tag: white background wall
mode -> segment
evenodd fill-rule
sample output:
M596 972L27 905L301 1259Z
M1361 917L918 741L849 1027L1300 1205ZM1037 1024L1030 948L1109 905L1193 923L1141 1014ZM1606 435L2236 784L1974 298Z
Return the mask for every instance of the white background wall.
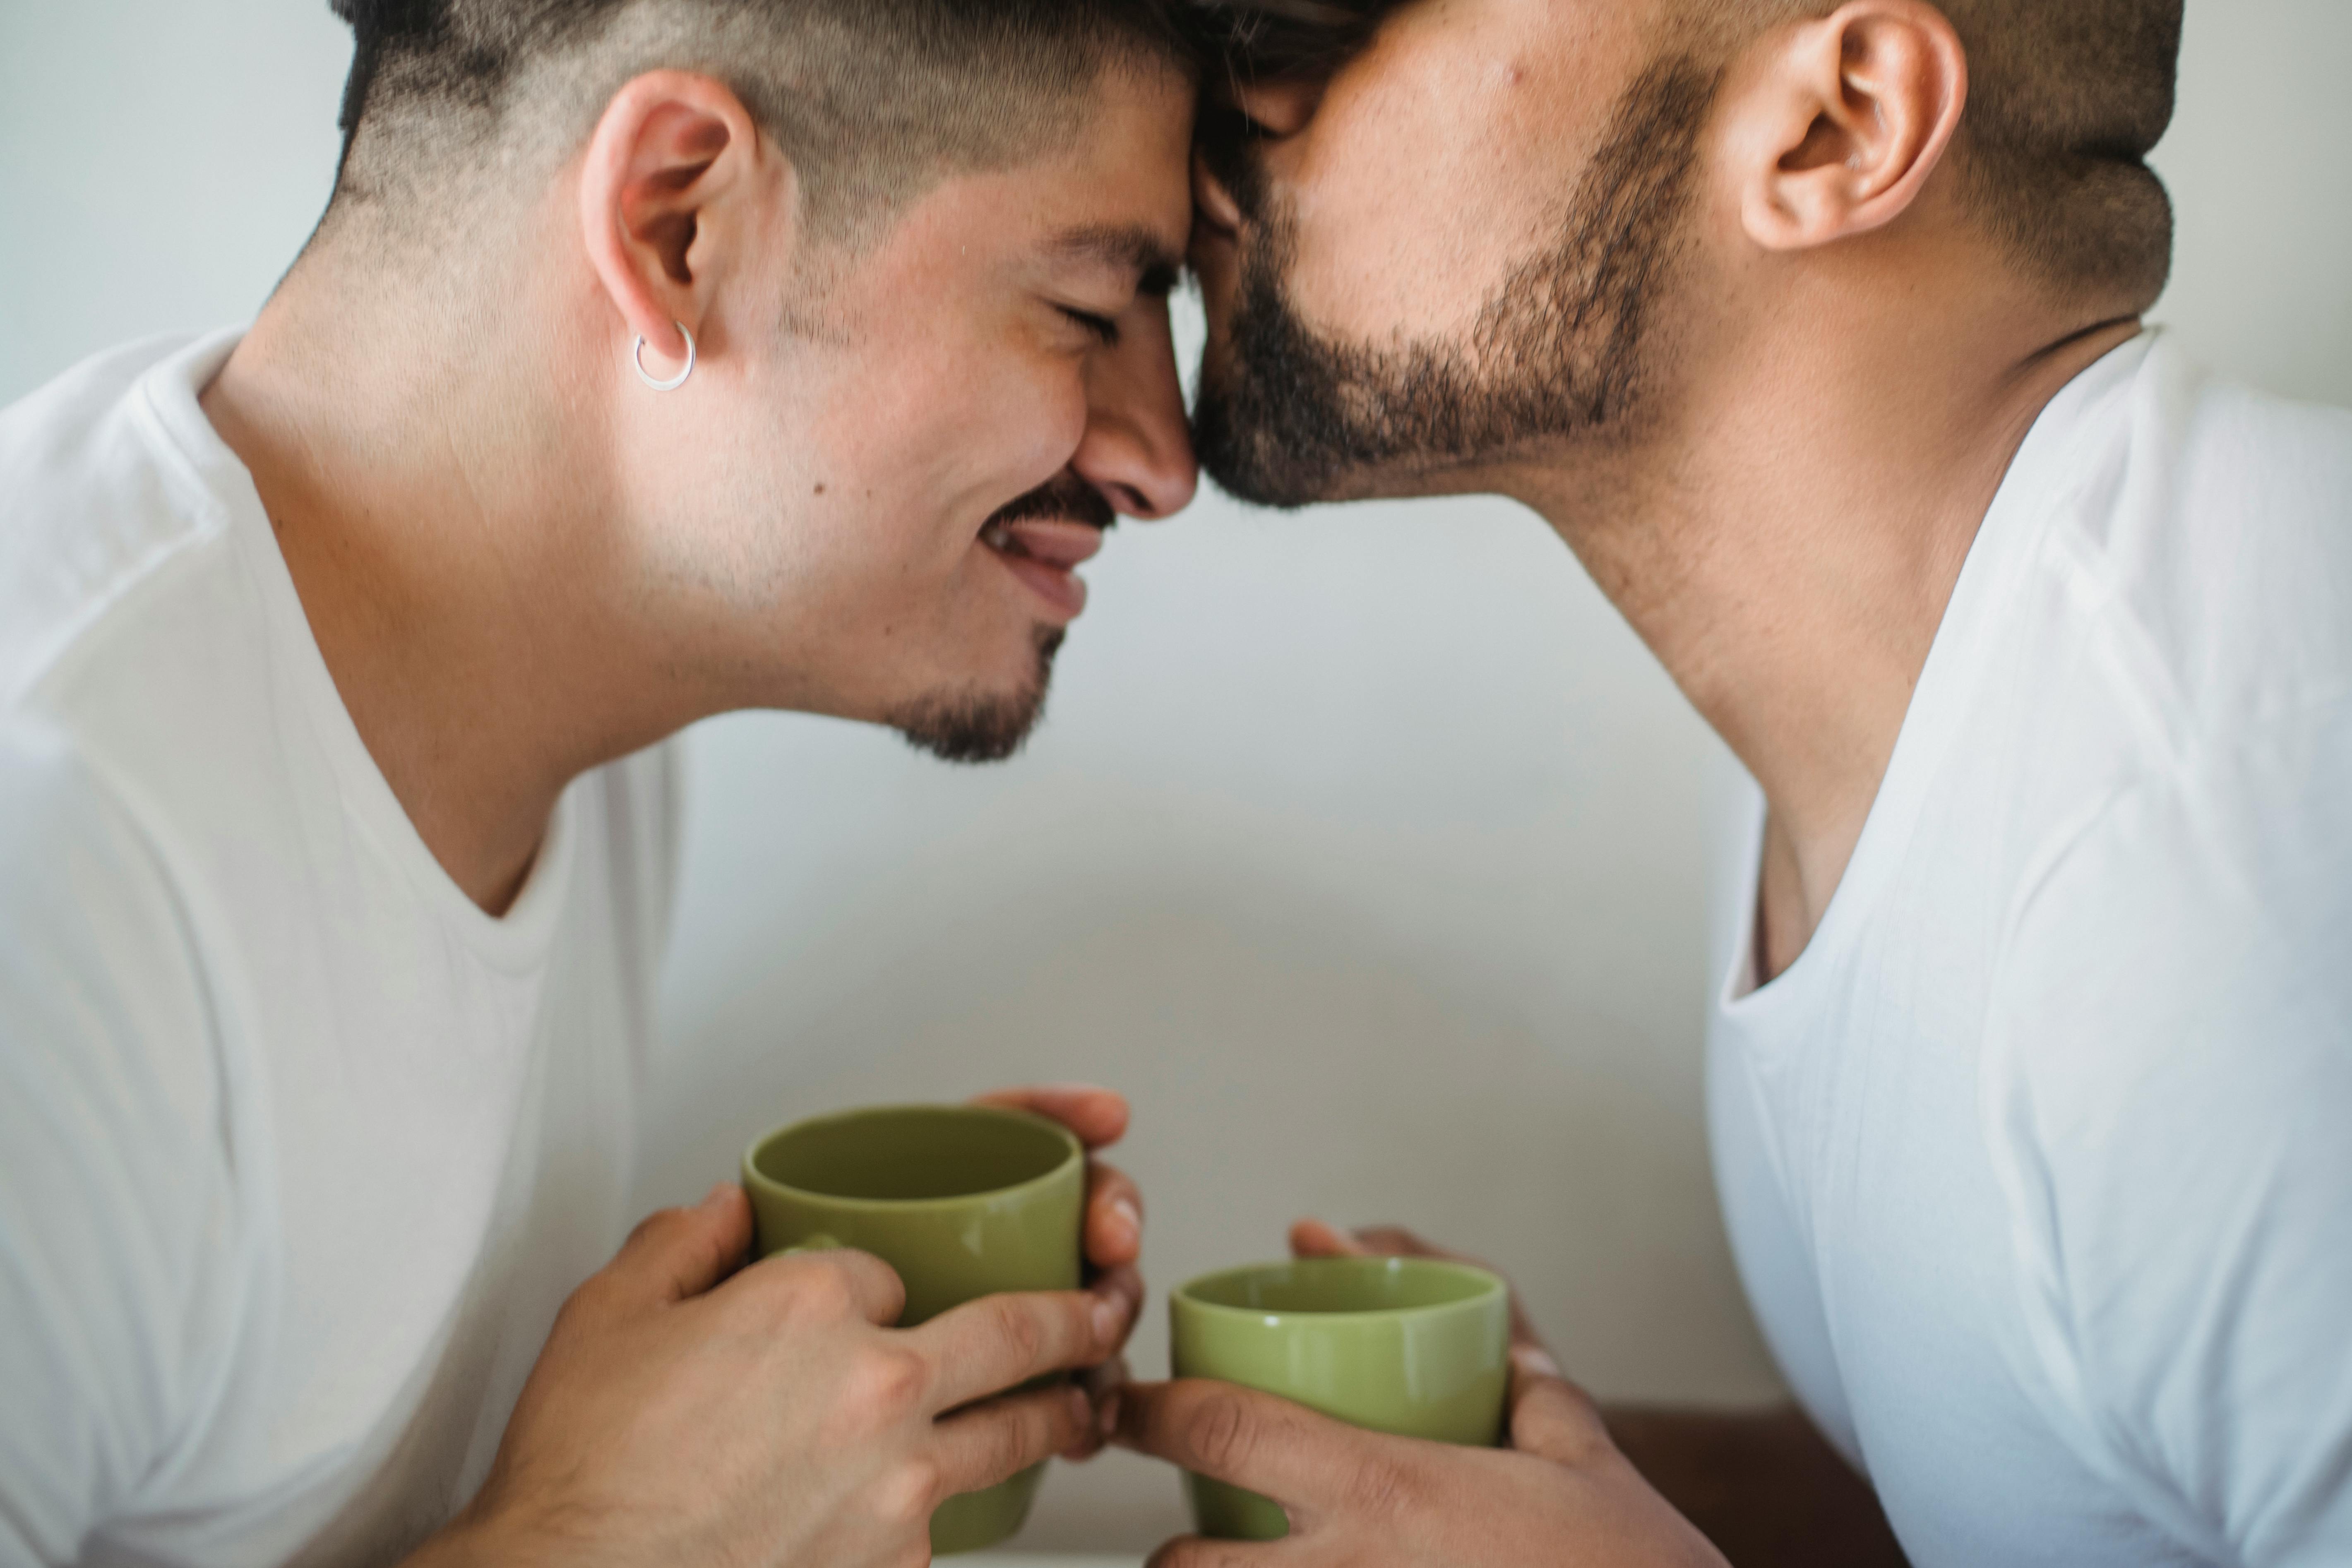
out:
M1122 529L1091 576L1095 603L1065 653L1049 728L1015 763L978 773L928 763L881 732L795 716L740 715L700 729L687 884L641 1186L647 1205L698 1194L760 1127L822 1108L886 1097L955 1097L1003 1080L1085 1076L1125 1088L1139 1110L1127 1161L1148 1185L1155 1283L1274 1251L1294 1214L1404 1220L1511 1267L1573 1370L1603 1394L1693 1399L1767 1397L1777 1384L1739 1300L1713 1208L1697 1100L1708 838L1728 762L1548 531L1507 503L1433 501L1272 520L1211 495L1174 523ZM249 315L305 237L330 184L347 36L320 0L0 0L0 401L113 341ZM2340 0L2191 0L2179 125L2158 156L2182 210L2177 284L2159 312L2207 360L2288 393L2352 404L2352 6ZM1180 1517L1169 1479L1118 1458L1051 1483L1033 1543L1142 1546ZM1139 1340L1139 1365L1165 1365L1158 1314Z

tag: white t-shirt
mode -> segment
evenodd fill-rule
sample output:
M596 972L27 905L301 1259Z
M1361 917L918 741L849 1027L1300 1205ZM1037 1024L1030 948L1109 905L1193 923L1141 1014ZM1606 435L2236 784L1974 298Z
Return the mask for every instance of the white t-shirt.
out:
M255 488L195 401L235 341L139 345L98 358L0 416L0 1564L389 1562L442 1521L478 1484L557 1306L624 1236L634 1121L677 854L667 748L587 774L565 792L527 885L505 919L488 918L439 868L363 747L316 647Z
M1743 1280L1790 1384L1829 1436L1868 1472L1916 1568L2352 1564L2352 415L2275 401L2200 375L2163 340L2144 337L2106 357L2059 395L2026 441L1969 553L1850 867L1810 947L1769 986L1748 984L1761 800L1752 816L1709 1047L1709 1110L1718 1182Z

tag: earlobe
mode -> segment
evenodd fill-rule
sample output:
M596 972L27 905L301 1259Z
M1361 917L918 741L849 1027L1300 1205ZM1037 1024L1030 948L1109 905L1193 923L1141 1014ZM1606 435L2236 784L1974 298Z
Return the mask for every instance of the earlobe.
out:
M727 87L707 77L658 70L633 79L615 95L589 139L579 174L579 208L588 259L616 316L615 332L623 345L642 338L639 372L659 380L675 374L689 354L684 334L702 330L724 247L741 238L746 197L761 172L761 155L757 131L740 102Z
M1959 121L1967 89L1967 62L1957 35L1940 12L1916 0L1856 0L1827 17L1790 26L1760 41L1749 69L1738 74L1739 100L1731 145L1741 161L1741 218L1748 237L1768 250L1794 252L1881 228L1908 210L1943 158Z

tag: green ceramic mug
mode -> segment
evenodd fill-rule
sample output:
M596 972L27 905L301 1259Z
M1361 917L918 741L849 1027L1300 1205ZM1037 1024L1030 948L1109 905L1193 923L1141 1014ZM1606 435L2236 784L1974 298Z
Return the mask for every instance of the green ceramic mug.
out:
M757 1139L743 1156L741 1178L753 1205L759 1254L835 1245L870 1252L893 1267L907 1288L901 1326L911 1327L969 1300L996 1292L1072 1289L1079 1287L1087 1163L1080 1141L1060 1124L1024 1112L974 1106L902 1106L850 1110L793 1124ZM940 1555L989 1546L1014 1533L1025 1520L1042 1473L1042 1464L994 1487L948 1500L929 1522L932 1551Z
M1509 1375L1509 1299L1506 1282L1485 1269L1447 1261L1413 1258L1342 1258L1258 1265L1203 1276L1176 1290L1171 1300L1172 1371L1176 1376L1220 1379L1267 1391L1354 1425L1400 1435L1482 1447L1498 1442ZM1199 1531L1215 1539L1273 1540L1287 1534L1288 1520L1278 1504L1247 1490L1188 1473L1185 1483Z

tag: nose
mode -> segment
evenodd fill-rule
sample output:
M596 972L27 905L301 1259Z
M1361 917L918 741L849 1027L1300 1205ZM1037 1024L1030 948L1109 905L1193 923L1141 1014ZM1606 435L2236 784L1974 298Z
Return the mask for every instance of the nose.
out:
M1197 489L1198 471L1183 409L1166 298L1141 296L1118 318L1119 340L1089 356L1087 368L1087 426L1070 465L1125 515L1145 521L1171 516L1189 504Z

